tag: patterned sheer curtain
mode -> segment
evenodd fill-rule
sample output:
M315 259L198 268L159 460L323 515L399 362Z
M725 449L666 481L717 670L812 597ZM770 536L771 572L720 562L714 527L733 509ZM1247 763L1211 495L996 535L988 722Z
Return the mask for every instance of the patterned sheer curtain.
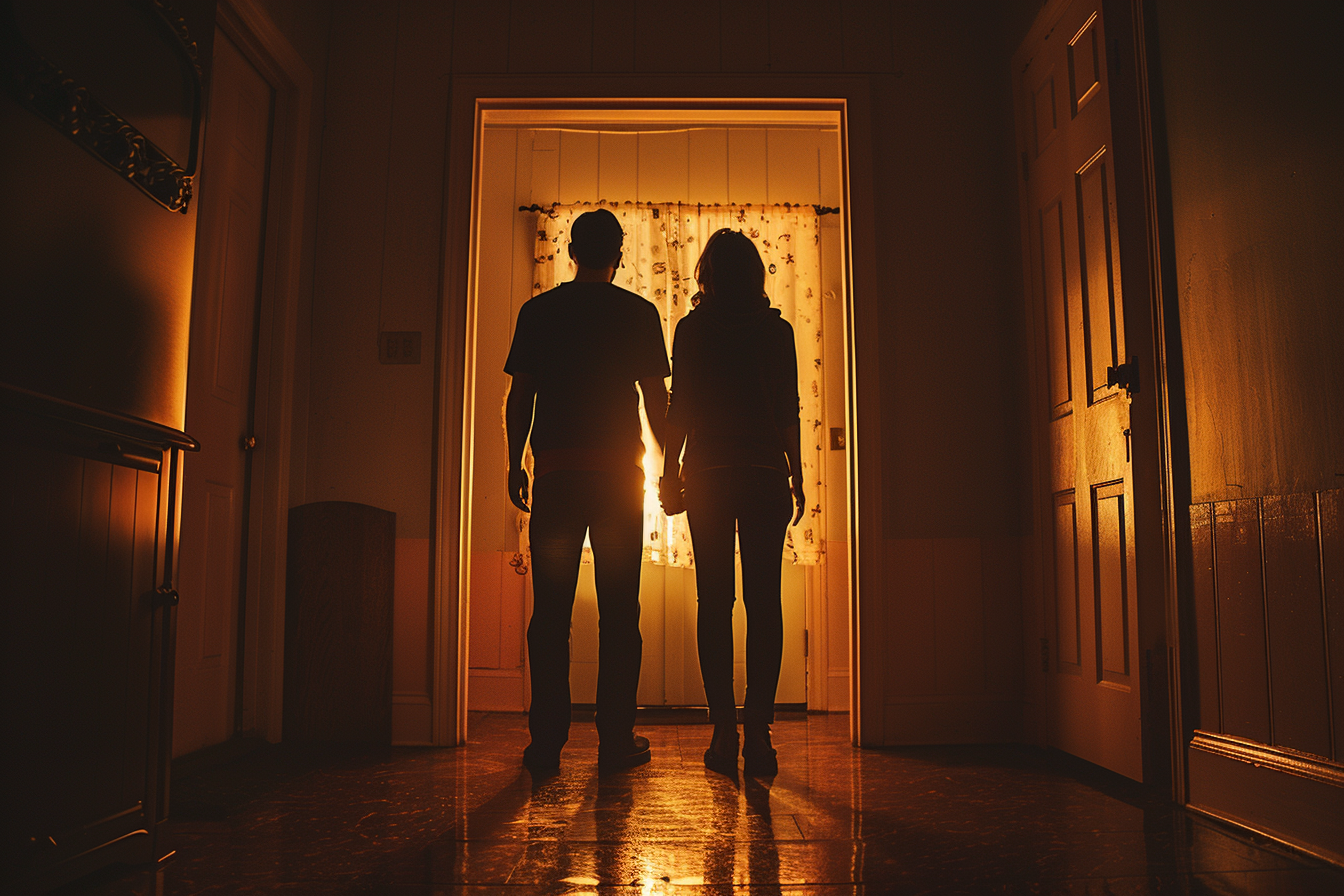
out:
M797 564L818 564L823 551L820 470L824 459L822 401L824 381L819 232L816 212L809 206L742 206L596 202L555 206L536 215L533 295L573 278L574 268L567 251L571 223L580 213L604 206L616 215L625 233L623 265L613 282L652 301L659 310L669 353L676 325L691 309L691 296L697 291L693 273L703 245L716 230L726 227L742 231L754 241L767 268L766 289L772 303L794 327L798 361L802 435L802 466L809 507L799 524L789 529L784 552ZM656 480L662 466L650 455L646 460L645 557L660 565L694 566L692 545L684 514L670 519L662 514L656 495ZM527 557L527 515L519 513L520 551Z

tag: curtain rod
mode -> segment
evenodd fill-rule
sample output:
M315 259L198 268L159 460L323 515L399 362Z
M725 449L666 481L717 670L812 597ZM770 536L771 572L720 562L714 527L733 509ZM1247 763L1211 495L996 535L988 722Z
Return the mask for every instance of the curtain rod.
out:
M807 205L811 207L819 217L830 214L838 214L842 211L840 207L829 207L817 204L807 204L776 203L774 204L761 204L760 207L764 208L768 207L801 208ZM536 204L528 206L518 206L518 212L551 212L562 203L556 202L547 207ZM728 204L715 203L711 204L705 203L696 203L695 208L708 208L723 207ZM749 203L739 207L752 208L753 204ZM665 203L681 205L683 203ZM650 203L654 204L665 204L663 203ZM689 207L690 203L684 204Z

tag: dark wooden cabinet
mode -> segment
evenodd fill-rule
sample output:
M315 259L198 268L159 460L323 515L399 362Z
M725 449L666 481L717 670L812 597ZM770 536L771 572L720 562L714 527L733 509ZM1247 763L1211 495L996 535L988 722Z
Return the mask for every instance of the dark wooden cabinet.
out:
M6 758L0 776L3 799L3 892L22 892L67 880L114 861L147 862L160 858L159 828L166 815L171 736L177 511L182 453L195 447L189 436L166 427L0 386L0 574L4 585L0 637Z

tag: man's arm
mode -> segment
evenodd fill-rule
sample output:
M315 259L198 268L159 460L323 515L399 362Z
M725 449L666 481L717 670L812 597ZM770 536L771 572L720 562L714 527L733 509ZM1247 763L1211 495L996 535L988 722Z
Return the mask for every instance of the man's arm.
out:
M529 499L530 485L527 473L523 466L523 456L533 420L537 384L529 373L518 372L512 375L506 406L506 433L509 457L509 497L514 505L525 512L530 512Z

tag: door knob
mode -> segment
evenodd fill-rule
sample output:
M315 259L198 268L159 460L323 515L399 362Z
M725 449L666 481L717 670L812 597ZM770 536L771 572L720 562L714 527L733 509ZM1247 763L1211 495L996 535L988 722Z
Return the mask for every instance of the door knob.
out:
M1107 377L1106 386L1124 388L1127 394L1131 395L1139 391L1139 377L1137 363L1137 358L1132 357L1128 362L1115 366L1108 366L1106 370Z

